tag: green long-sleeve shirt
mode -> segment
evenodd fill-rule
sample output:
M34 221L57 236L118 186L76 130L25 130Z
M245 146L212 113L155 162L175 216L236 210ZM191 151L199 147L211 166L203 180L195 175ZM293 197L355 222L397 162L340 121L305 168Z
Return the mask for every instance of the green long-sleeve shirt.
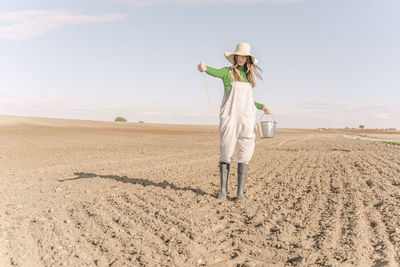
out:
M212 76L217 77L222 79L224 86L224 91L226 99L228 99L231 89L232 78L230 74L229 73L229 69L230 68L226 67L219 69L217 69L207 66L206 73ZM249 82L244 71L244 67L239 66L243 82ZM257 109L262 110L263 104L257 102L253 102L257 108Z

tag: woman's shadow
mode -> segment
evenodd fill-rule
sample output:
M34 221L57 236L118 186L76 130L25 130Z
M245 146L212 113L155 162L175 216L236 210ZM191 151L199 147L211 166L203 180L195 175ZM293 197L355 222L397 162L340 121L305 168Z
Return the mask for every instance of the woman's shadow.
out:
M164 180L163 182L154 182L147 179L134 178L130 178L126 176L108 175L99 175L94 173L77 172L73 174L77 177L64 179L60 179L59 182L71 181L81 179L92 178L96 178L111 179L119 182L135 184L139 184L145 187L148 186L152 186L159 187L164 189L168 187L174 190L191 191L196 194L203 196L207 195L210 196L214 196L214 195L207 193L200 189L196 189L189 187L179 187L171 183Z

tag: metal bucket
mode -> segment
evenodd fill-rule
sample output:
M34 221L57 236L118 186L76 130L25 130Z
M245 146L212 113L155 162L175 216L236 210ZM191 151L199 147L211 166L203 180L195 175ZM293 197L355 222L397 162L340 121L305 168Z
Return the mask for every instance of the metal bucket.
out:
M273 138L275 134L275 132L277 121L273 120L265 120L257 122L256 124L259 130L261 139L262 138Z

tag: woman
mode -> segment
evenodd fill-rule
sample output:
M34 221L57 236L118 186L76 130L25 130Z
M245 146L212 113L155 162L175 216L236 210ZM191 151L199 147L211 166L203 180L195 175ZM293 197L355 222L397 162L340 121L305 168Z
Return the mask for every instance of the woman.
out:
M226 199L227 195L227 188L230 165L236 144L237 144L237 152L236 159L238 163L238 179L237 200L245 200L244 190L249 163L253 155L255 143L255 131L254 127L256 110L258 109L262 110L267 114L271 113L269 109L264 105L253 101L252 89L255 85L255 77L262 79L258 71L257 62L256 58L250 53L251 47L248 43L242 42L237 45L235 52L225 52L225 56L232 66L219 69L215 69L207 66L202 61L198 66L199 71L222 79L224 84L225 90L224 96L220 110L220 122L219 126L220 140L220 160L219 164L221 185L218 199Z

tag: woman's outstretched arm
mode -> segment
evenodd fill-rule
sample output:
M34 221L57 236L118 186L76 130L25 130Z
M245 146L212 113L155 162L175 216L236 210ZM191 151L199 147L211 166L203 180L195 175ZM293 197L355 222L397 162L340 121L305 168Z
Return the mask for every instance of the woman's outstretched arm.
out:
M215 77L222 78L222 79L228 75L229 71L227 67L221 68L222 69L217 69L207 66L205 63L201 62L200 63L198 66L198 70L201 72L205 72L210 75Z
M222 78L222 79L226 77L229 73L229 71L227 67L221 68L222 69L217 69L207 66L206 69L206 73L214 77Z

